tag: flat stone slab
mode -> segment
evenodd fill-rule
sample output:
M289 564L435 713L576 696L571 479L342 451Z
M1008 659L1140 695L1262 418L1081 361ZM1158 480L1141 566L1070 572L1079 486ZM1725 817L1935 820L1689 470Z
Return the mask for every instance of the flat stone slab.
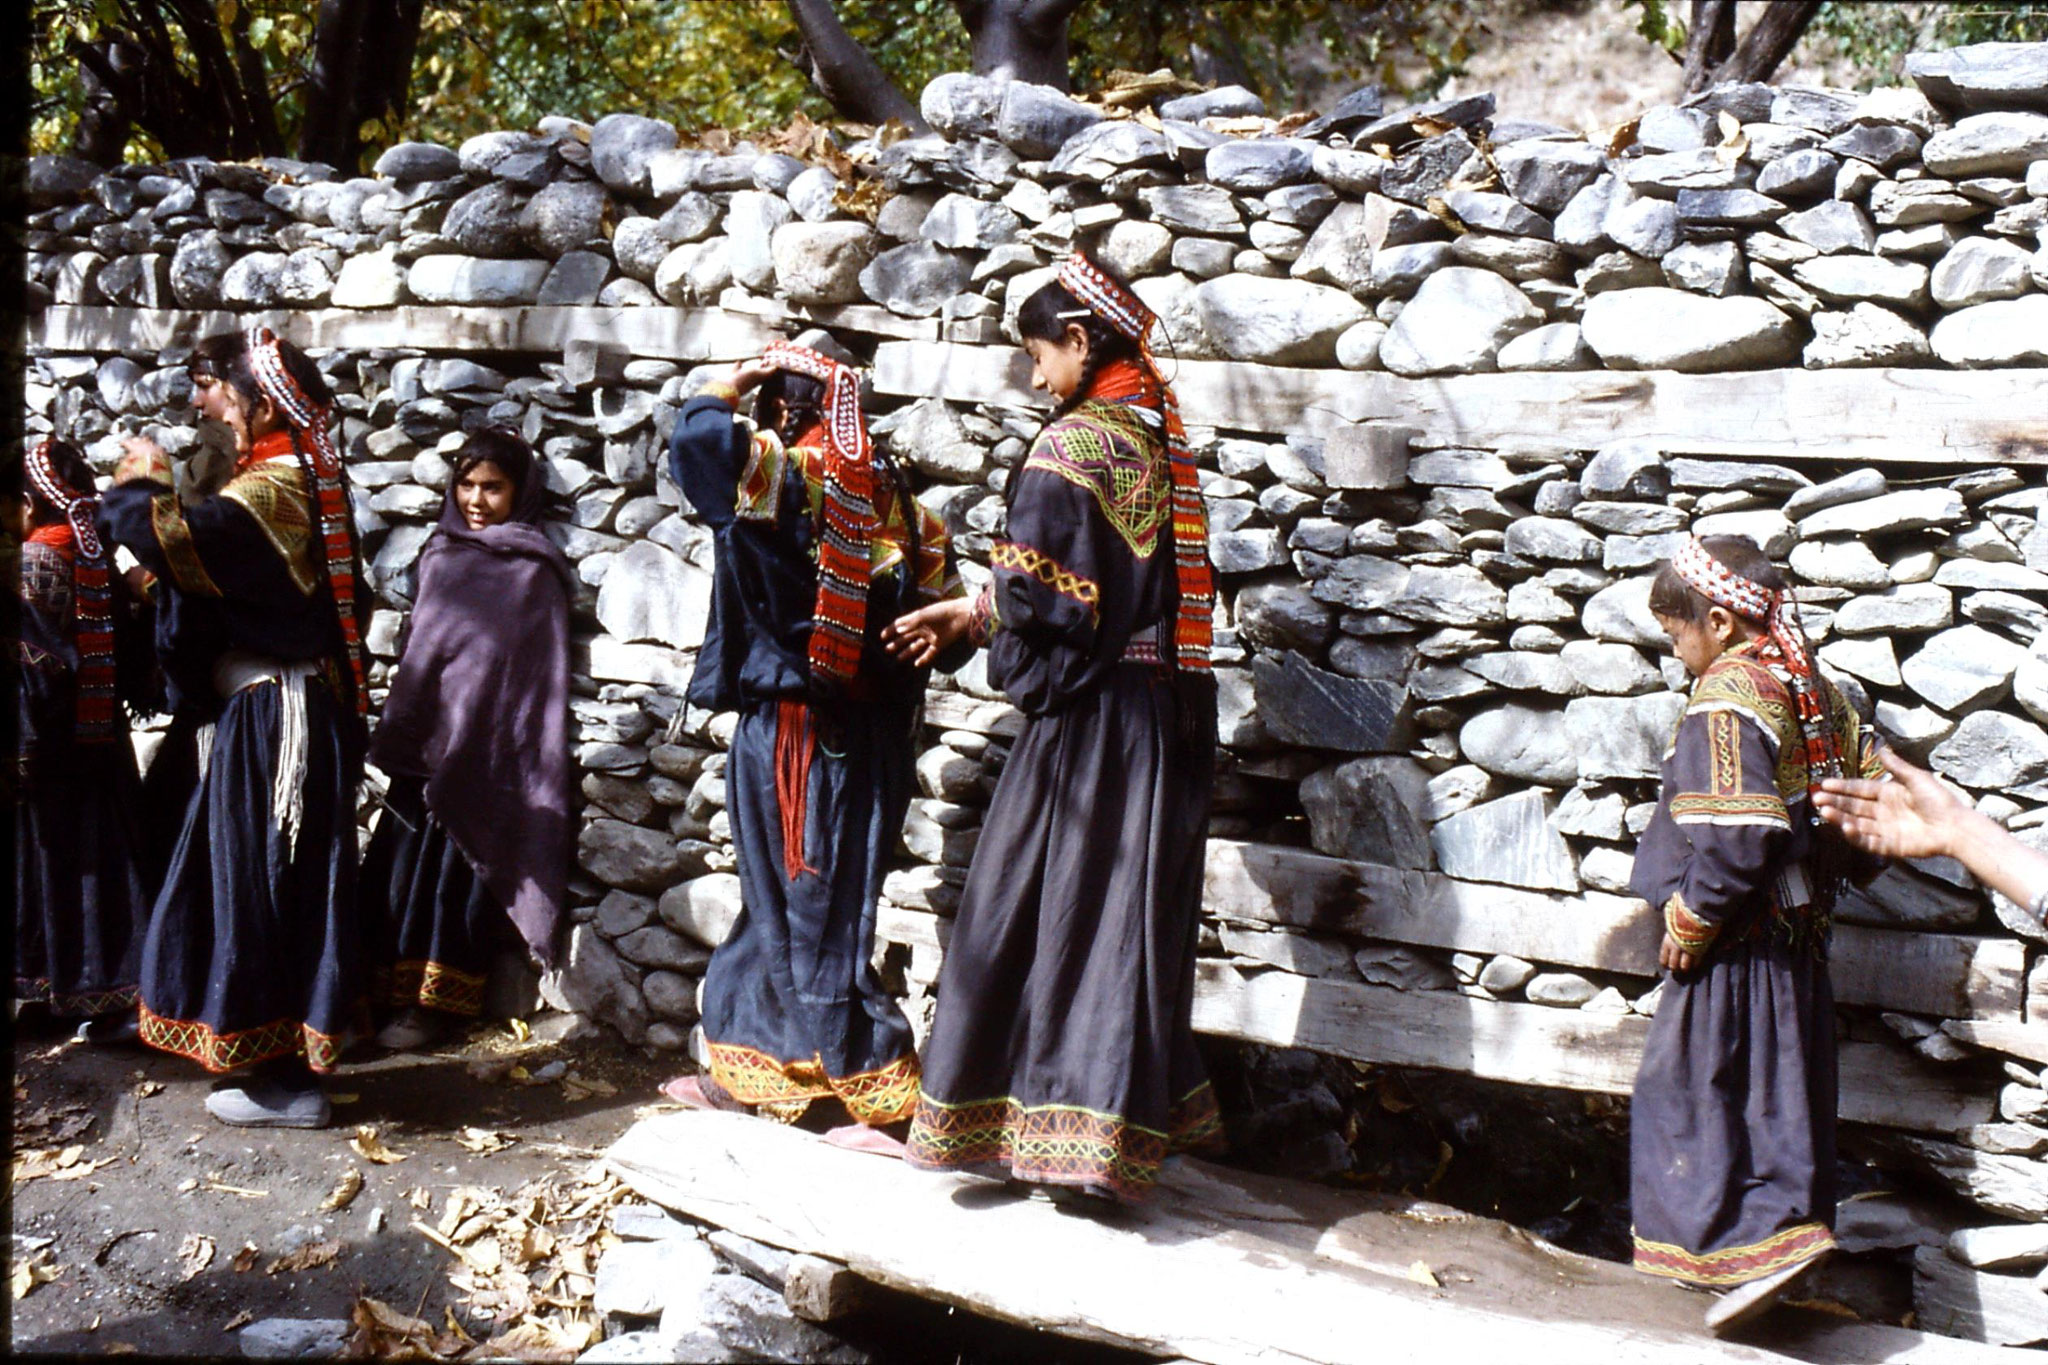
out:
M1569 1253L1506 1224L1399 1196L1363 1196L1183 1159L1170 1162L1150 1202L1096 1219L1012 1195L990 1179L916 1172L896 1161L841 1150L812 1135L742 1115L693 1111L644 1118L608 1149L605 1162L644 1198L769 1244L833 1258L868 1279L1015 1323L1205 1365L1429 1362L1494 1356L1532 1365L1803 1361L1978 1362L2031 1359L1969 1343L1783 1309L1745 1344L1714 1341L1700 1324L1703 1300L1643 1278L1624 1266Z

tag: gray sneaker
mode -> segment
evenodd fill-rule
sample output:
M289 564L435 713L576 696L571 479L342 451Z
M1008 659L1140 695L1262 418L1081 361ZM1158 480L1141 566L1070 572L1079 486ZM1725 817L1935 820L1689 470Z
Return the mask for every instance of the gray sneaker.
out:
M239 1127L323 1128L330 1123L331 1105L321 1089L292 1090L268 1079L253 1079L244 1085L223 1087L207 1095L205 1106L209 1113L220 1122Z

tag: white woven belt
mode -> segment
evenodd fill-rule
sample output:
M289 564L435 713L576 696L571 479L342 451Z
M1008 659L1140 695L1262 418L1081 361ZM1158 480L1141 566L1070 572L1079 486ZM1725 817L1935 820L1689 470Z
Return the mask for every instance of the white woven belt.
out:
M286 836L288 856L295 856L296 842L303 815L303 792L308 764L308 732L306 682L318 674L318 663L307 661L285 661L230 649L215 664L211 677L218 694L225 700L249 688L274 681L280 688L280 715L277 762L272 795L272 825Z

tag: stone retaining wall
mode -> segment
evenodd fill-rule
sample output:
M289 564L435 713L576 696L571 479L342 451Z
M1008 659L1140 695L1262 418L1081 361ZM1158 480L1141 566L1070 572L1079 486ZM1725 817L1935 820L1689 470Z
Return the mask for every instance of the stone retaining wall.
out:
M709 370L787 329L821 323L875 362L875 428L916 468L978 581L1003 519L1002 488L1042 417L1006 345L1016 310L1070 243L1091 238L1162 315L1201 456L1223 598L1217 655L1226 748L1212 823L1198 1024L1226 1036L1531 1083L1624 1094L1655 991L1655 920L1626 884L1684 682L1645 609L1647 573L1687 532L1749 534L1791 567L1822 662L1906 751L1957 781L2024 838L2048 847L2047 404L2030 366L2048 363L2048 89L2039 48L1916 56L1913 85L1867 93L1736 85L1652 111L1600 146L1469 97L1386 115L1366 97L1304 127L1270 122L1245 92L1216 91L1122 118L1048 90L949 74L923 92L934 136L849 147L887 194L784 155L679 149L671 126L629 114L391 150L361 179L295 163L99 168L42 158L32 168L30 427L68 433L108 469L125 427L190 448L181 360L195 335L266 312L321 353L340 400L378 609L369 640L381 696L453 445L480 422L511 422L535 442L572 513L552 530L579 569L575 706L585 806L571 963L546 998L658 1051L688 1048L703 964L738 909L722 774L731 721L679 705L704 614L711 545L660 466L674 412ZM2012 1221L2048 1222L2048 958L2039 926L1949 864L1896 868L1839 911L1844 1110L1871 1151ZM922 1028L975 831L1018 721L975 667L934 686L902 864L887 877L882 966ZM2009 1304L2014 1272L1959 1295L1944 1262L1923 1306L1958 1330L2021 1341Z

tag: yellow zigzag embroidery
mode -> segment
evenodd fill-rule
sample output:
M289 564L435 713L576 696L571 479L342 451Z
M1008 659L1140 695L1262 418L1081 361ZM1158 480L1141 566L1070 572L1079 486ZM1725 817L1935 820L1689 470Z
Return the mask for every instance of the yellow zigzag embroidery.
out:
M1098 619L1100 591L1096 582L1066 569L1055 560L1030 547L1012 542L999 542L991 549L990 562L991 568L1008 569L1030 575L1058 594L1079 602L1087 607L1092 621Z

